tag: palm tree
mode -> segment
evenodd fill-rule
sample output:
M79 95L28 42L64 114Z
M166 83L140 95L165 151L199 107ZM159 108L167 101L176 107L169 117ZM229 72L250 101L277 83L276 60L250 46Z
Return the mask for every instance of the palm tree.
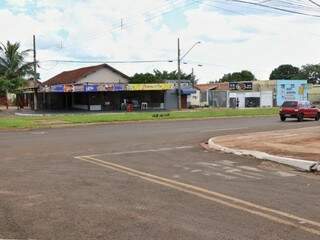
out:
M12 44L8 40L6 44L1 43L0 48L0 90L4 90L7 92L13 92L18 88L22 86L25 81L25 78L33 73L33 67L32 69L33 63L31 62L26 62L25 58L29 55L30 50L19 51L20 47L20 43L17 42Z

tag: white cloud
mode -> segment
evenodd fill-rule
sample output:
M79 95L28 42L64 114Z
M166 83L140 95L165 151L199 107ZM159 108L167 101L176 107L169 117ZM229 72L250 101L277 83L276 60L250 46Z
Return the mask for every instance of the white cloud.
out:
M173 1L180 7L185 0L170 1L165 0L117 1L106 1L100 0L82 1L42 0L37 2L38 9L36 15L30 16L26 11L15 13L10 10L0 10L0 18L7 21L0 21L0 40L20 41L24 48L32 48L32 33L36 34L39 46L38 55L40 61L51 59L74 59L81 58L118 60L135 59L176 59L176 41L179 36L184 52L195 42L201 40L202 44L198 46L186 57L185 62L202 62L204 67L199 67L195 64L182 65L182 69L187 72L191 72L192 67L203 82L217 79L227 72L245 69L253 71L259 79L266 79L273 68L283 63L291 63L299 66L306 63L317 63L320 51L317 47L320 36L314 31L320 27L320 23L317 19L291 15L282 16L266 15L226 15L210 10L206 7L194 8L184 12L187 24L178 31L173 31L171 27L165 24L161 17L156 17L151 21L145 21L146 16L142 13L150 12L152 16L156 16L172 7ZM155 68L172 70L176 69L176 63L163 63L159 64L119 64L113 65L131 76L136 72L150 71ZM86 65L58 64L47 62L41 62L41 73L44 80L63 70ZM21 1L10 1L10 5L21 8L27 8L29 0ZM122 18L124 25L123 30L118 29ZM65 37L58 34L61 30L68 33ZM181 19L172 19L172 26Z
M8 0L6 1L8 5L15 7L23 7L27 5L30 1L31 0Z

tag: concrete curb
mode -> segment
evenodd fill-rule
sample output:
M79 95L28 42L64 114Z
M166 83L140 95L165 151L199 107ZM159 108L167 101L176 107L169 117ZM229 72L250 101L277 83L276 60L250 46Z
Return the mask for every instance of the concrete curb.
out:
M17 112L13 114L17 116L32 117L40 117L45 116L49 116L52 114L42 114L38 113L40 114L32 113L20 113Z
M312 161L308 161L300 159L296 159L287 157L282 157L273 155L263 152L250 150L246 150L234 149L226 147L219 145L214 142L214 138L210 138L212 139L209 139L208 144L209 148L227 153L231 153L239 156L243 155L248 156L252 156L258 159L267 160L279 163L293 167L297 169L310 172L319 171L320 171L320 162Z

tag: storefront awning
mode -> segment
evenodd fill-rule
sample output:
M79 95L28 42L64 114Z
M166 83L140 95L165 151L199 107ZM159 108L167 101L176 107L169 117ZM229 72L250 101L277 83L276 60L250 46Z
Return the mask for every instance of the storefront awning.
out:
M196 90L195 89L190 87L191 88L182 88L181 90L181 94L184 95L188 95L196 93Z

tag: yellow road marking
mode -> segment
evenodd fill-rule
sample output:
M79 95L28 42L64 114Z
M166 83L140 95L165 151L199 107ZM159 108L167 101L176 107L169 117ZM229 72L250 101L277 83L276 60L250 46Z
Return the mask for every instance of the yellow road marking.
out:
M310 233L320 236L320 230L314 229L310 227L303 226L302 224L308 224L314 226L312 227L320 228L320 223L310 220L299 217L292 214L287 213L273 209L265 207L230 196L202 188L192 185L161 177L140 171L117 164L105 161L91 157L86 156L84 157L74 157L77 159L91 163L102 167L111 169L115 171L121 172L131 176L138 177L147 181L154 183L174 189L208 200L233 208L247 212L270 220L279 223L290 226L295 227ZM297 221L298 222L289 221L278 217L280 216L285 217L291 220ZM269 213L271 213L279 216L274 216Z

